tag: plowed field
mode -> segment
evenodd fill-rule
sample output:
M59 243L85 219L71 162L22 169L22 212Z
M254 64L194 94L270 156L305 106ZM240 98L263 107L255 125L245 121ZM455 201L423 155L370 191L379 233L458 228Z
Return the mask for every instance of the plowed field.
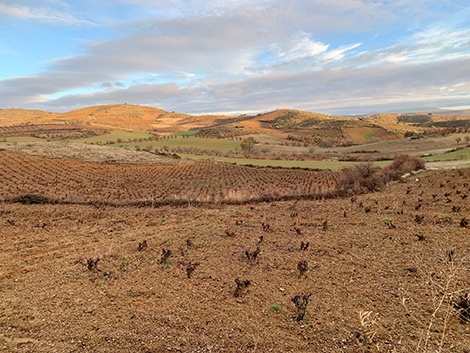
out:
M468 226L461 220L470 218L469 193L470 170L459 171L425 172L381 192L350 199L340 199L236 205L145 208L71 205L36 205L0 204L0 351L5 352L142 352L468 352L470 348L470 326L463 311L458 311L470 289L470 235ZM294 320L297 314L292 297L311 293L303 321ZM248 285L235 297L236 279ZM64 164L66 170L85 169L84 164ZM297 267L300 261L307 261L308 270L301 275ZM261 253L251 261L248 257L258 246ZM189 279L186 268L198 263ZM170 256L162 261L162 249L171 251ZM8 156L11 164L20 157ZM165 171L169 180L177 176Z
M147 164L133 164L91 163L68 159L57 159L25 155L2 151L0 155L0 199L8 199L27 194L38 194L62 201L84 203L97 201L115 204L128 204L151 201L159 202L175 200L202 201L200 202L238 201L294 195L315 194L335 189L337 173L326 171L292 170L249 167L215 162L207 160L183 161L175 165Z

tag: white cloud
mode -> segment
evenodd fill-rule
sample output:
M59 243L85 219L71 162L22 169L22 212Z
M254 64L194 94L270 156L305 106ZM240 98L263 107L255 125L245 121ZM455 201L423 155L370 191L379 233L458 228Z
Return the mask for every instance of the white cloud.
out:
M361 44L362 43L358 43L354 44L345 46L342 46L337 49L331 50L323 54L321 58L324 63L329 63L341 60L346 56L348 52L360 46Z
M277 50L277 56L281 58L284 61L290 61L302 58L314 56L324 52L328 49L329 45L319 42L312 41L310 38L311 34L301 32L297 34L293 40L287 43L276 44L272 47Z
M401 64L410 64L415 65L440 60L451 60L470 56L470 49L468 46L468 38L470 38L470 29L456 29L449 25L446 26L438 25L436 26L431 26L424 30L416 33L402 40L397 44L385 48L381 48L373 51L363 51L357 58L354 63L359 65L370 66L385 62Z
M221 111L236 113L242 111L257 111L285 107L330 113L347 114L354 113L358 114L376 111L421 108L435 109L440 106L464 105L470 98L470 85L459 85L463 81L469 82L470 59L451 61L434 62L415 67L384 63L370 68L331 68L319 71L274 73L261 76L223 82L204 80L205 84L189 87L172 83L162 84L137 84L125 89L111 88L99 93L83 95L71 95L33 105L37 108L51 110L67 110L73 107L120 102L129 102L152 105L165 109L188 113L207 113ZM442 90L442 82L447 82L449 88Z
M433 26L386 47L359 52L365 45L350 34L378 28L389 22L412 18L424 8L426 1L418 0L408 7L404 0L393 2L386 0L363 1L359 0L284 0L258 1L212 0L203 2L132 0L120 0L120 3L147 5L149 9L148 17L163 12L164 16L136 21L123 21L116 29L115 38L90 42L82 46L83 54L49 61L43 71L35 76L0 81L0 106L20 106L67 110L71 107L123 101L151 105L182 112L203 113L219 111L256 111L283 106L310 110L337 111L351 107L361 108L422 103L425 99L438 101L445 99L454 103L468 98L470 75L468 71L469 46L470 30L453 28L449 26ZM77 20L64 5L59 12L53 6L34 7L15 5L0 5L0 14L57 23ZM92 87L103 91L84 94L70 94L81 89L89 93ZM337 33L348 33L348 39L338 39ZM324 38L335 38L330 43Z
M72 15L68 13L57 10L52 7L47 7L35 8L27 6L14 5L10 5L0 4L0 15L2 14L8 16L20 18L25 19L29 19L38 20L44 22L60 24L67 25L96 25L89 21L77 18Z

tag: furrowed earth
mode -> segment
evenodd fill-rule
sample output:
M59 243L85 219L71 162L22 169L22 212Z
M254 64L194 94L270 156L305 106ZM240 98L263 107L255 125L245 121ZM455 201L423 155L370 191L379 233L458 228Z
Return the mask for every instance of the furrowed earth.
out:
M394 352L468 352L470 348L470 326L462 309L463 296L469 292L470 219L469 193L470 169L421 172L378 192L348 198L257 203L238 205L135 207L117 207L98 205L0 203L0 349L7 352ZM304 318L296 322L297 311L292 297L311 293ZM301 275L298 269L300 261L307 261L308 270ZM247 285L236 297L236 280ZM162 259L162 254L169 250L170 256ZM195 269L188 279L188 267ZM259 246L259 256L252 255Z

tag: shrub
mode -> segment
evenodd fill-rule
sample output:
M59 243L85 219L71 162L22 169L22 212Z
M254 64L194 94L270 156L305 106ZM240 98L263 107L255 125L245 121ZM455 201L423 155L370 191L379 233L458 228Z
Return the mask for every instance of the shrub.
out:
M23 194L11 200L14 202L16 202L24 204L38 204L53 203L54 200L48 197L42 195L34 194Z
M419 170L425 168L424 161L419 158L403 154L395 158L393 162L382 170L380 167L375 166L370 163L356 165L352 167L344 168L341 171L337 188L344 193L355 194L378 191L388 182L393 180L397 180L404 174Z
M338 188L348 193L353 193L357 194L369 192L378 191L386 184L382 174L382 169L369 163L366 164L358 164L352 167L344 168L341 171L338 186Z
M248 157L254 153L255 151L255 147L256 141L253 137L244 138L240 145L241 148L245 156Z
M405 154L403 154L396 157L392 163L388 166L384 168L383 174L386 181L397 180L403 175L410 172L420 170L425 168L425 164L423 160L417 157L412 156Z
M324 148L328 148L332 147L332 142L327 140L325 140L321 141L318 145L319 147Z

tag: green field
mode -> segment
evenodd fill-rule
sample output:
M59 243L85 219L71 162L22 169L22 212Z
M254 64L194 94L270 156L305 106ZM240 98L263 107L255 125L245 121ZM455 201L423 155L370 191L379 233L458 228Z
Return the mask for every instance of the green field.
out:
M115 141L119 138L125 142L129 139L148 138L153 136L147 133L132 132L124 131L110 131L110 133L104 135L72 140L69 141L73 142L82 143L86 142L89 143L93 143L111 141Z
M111 141L115 141L119 138L125 142L129 139L148 138L153 136L147 133L132 132L124 131L110 131L110 133L104 135L91 137L90 138L74 139L67 140L67 141L79 143L93 143ZM29 136L17 136L13 137L6 137L6 143L17 142L47 142L46 139L37 138Z
M128 147L132 147L139 146L143 148L147 146L151 146L154 148L162 148L163 146L174 147L196 147L200 149L214 150L225 151L223 152L233 151L240 146L240 143L236 141L216 139L207 139L201 138L191 137L189 138L180 138L162 141L154 141L138 143L127 143L122 145ZM113 144L108 146L118 147L122 144Z
M269 166L276 167L293 168L297 167L315 169L326 169L337 170L342 168L351 166L359 162L321 161L299 161L277 160L249 159L223 157L201 156L195 155L179 154L180 157L192 159L210 159L223 162L234 163L244 165ZM391 161L381 161L373 163L381 168L391 163Z
M46 140L29 136L17 136L13 137L6 137L4 142L2 137L2 139L0 139L0 143L4 143L21 142L46 142Z
M180 136L185 135L195 135L201 130L197 129L195 130L188 130L179 132L176 134Z
M470 159L470 148L466 148L466 149L461 150L434 156L424 157L423 159L430 162L433 161L438 161L459 160L465 160Z

